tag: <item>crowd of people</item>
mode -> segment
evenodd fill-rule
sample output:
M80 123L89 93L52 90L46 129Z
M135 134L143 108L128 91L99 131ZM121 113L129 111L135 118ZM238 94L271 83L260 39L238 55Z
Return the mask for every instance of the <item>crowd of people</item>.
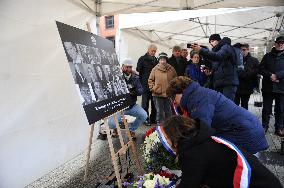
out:
M191 44L190 59L187 59L189 49L183 49L177 45L172 48L172 55L169 59L167 53L161 52L156 59L157 46L153 44L149 45L147 53L139 58L136 68L137 73L132 69L133 61L128 59L122 62L123 75L131 95L132 105L125 112L137 118L130 126L131 135L135 138L135 130L142 124L149 125L154 124L164 126L167 137L171 142L171 146L179 153L183 175L181 187L198 187L202 184L214 187L233 187L240 184L236 179L236 169L244 164L239 164L240 160L246 161L248 168L247 177L242 183L246 181L253 187L281 187L280 181L260 163L255 156L261 151L265 150L269 147L265 135L269 125L269 119L272 112L272 104L275 99L274 113L275 117L275 135L284 137L283 121L284 113L284 35L276 38L274 46L271 51L264 55L260 63L249 52L249 44L239 44L232 46L230 38L225 37L222 39L219 34L212 34L209 38L209 43L212 47L212 51L198 44ZM251 95L254 91L259 89L259 75L263 75L262 86L263 105L262 114L262 123L254 114L249 111L248 104ZM239 62L236 47L242 52L242 70L238 66ZM136 104L138 94L142 96L142 107ZM221 178L218 172L222 171L227 177ZM111 128L114 128L114 121L110 119ZM225 181L220 184L219 178ZM151 110L148 109L151 101ZM200 156L204 156L201 162Z

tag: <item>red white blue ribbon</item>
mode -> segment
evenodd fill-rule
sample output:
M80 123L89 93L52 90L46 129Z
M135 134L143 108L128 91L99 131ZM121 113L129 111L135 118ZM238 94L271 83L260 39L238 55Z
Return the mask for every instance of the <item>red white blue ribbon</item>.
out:
M161 126L157 126L156 129L157 133L159 137L160 141L165 148L172 156L176 156L176 154L172 149L170 145L168 143L164 135L163 136L163 132L161 130L162 127Z
M211 138L218 143L224 144L225 145L236 152L237 154L237 166L234 173L234 177L233 182L234 188L248 188L250 184L251 170L250 166L246 159L243 155L241 151L232 143L222 138L221 138L213 136Z

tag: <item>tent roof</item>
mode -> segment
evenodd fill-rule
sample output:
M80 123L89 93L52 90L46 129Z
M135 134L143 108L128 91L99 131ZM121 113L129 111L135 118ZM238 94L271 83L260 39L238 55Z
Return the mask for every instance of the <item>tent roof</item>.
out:
M239 1L233 0L138 0L140 1L134 0L127 0L129 1L121 0L79 0L97 15L99 16L104 15L112 15L126 13L136 13L140 12L141 13L150 12L173 11L181 10L204 9L214 9L223 7L230 8L245 7L268 6L283 6L284 4L283 0L237 0Z
M283 16L284 12L284 6L270 6L268 7L236 8L195 10L190 10L150 13L145 14L145 13L126 15L120 15L120 28L128 28L126 30L134 35L137 35L152 42L163 43L168 46L179 45L196 42L204 44L208 44L208 36L214 33L219 33L223 37L228 37L232 39L232 43L240 42L258 45L264 45L276 35L284 28L284 20Z

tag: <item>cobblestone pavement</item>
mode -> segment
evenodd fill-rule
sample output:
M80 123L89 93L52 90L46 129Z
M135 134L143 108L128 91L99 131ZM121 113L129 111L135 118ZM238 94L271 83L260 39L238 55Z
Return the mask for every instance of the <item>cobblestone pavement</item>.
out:
M108 146L107 141L98 140L94 139L94 143L92 146L91 160L89 179L85 182L83 182L83 178L84 174L86 157L84 152L78 155L78 156L44 176L27 186L25 188L49 188L53 187L68 188L95 188L100 182L104 184L107 182L106 177L111 174L112 170L112 164L110 158L110 154ZM274 119L272 115L269 129L266 135L267 139L269 143L269 149L261 153L259 157L262 163L270 169L280 180L284 187L284 155L279 155L280 145L280 138L274 135L274 131L273 127L274 123ZM254 107L254 101L260 101L261 99L259 94L254 94L251 98L249 107L249 111L253 112L257 116L261 119L261 107ZM150 128L143 125L138 129L137 134L137 142L138 153L141 157L141 151L139 147L141 147L142 140L143 134ZM114 144L117 150L119 145L118 139L114 139ZM100 185L99 188L110 187L114 187L111 185ZM122 157L121 162L122 164L126 164L125 157ZM134 169L130 169L130 171L134 171Z

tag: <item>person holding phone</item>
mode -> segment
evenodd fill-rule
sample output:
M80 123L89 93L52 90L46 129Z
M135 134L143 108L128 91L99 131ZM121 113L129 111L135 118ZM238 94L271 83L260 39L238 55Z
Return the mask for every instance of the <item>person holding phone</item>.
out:
M197 52L191 51L190 54L190 63L187 67L185 72L185 76L187 76L193 80L197 82L202 86L203 86L206 84L208 77L209 74L210 76L210 72L209 68L202 64L201 66L200 56Z

